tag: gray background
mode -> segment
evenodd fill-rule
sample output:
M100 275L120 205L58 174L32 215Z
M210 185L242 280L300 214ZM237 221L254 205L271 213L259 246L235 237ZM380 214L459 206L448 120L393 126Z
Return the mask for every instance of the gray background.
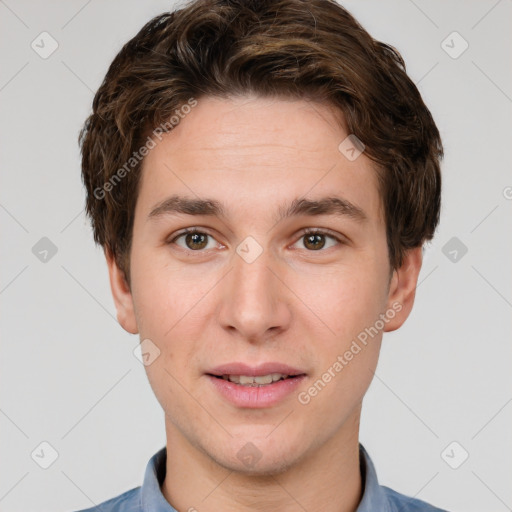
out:
M102 251L93 244L91 230L84 217L77 134L91 107L92 98L116 52L153 16L173 7L166 1L0 1L1 70L0 77L1 180L0 201L1 248L0 289L1 310L0 511L63 511L89 507L141 484L146 462L165 442L163 413L150 388L143 367L133 353L139 338L124 332L117 322ZM511 273L511 213L512 1L350 0L344 4L374 36L399 48L441 131L445 146L442 220L435 239L426 253L414 310L401 330L385 335L380 363L363 408L361 439L374 460L381 483L455 512L512 511L512 407L510 323L512 304ZM45 60L30 47L42 31L48 31L60 46ZM32 249L45 236L58 248L41 262ZM47 470L39 467L50 451L39 448L42 441L50 442L59 456ZM457 59L452 56L464 47L457 35L443 42L455 30L470 44ZM464 449L470 456L457 470L447 464L459 464ZM455 440L459 444L446 455L445 448ZM35 449L46 455L32 458Z

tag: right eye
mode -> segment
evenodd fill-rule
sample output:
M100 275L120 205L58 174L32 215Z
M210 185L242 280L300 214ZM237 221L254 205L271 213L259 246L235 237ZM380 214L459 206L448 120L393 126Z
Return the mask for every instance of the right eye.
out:
M178 234L167 243L171 244L174 243L183 249L188 251L197 252L204 252L203 249L208 248L208 236L215 240L211 235L205 232L195 228L189 229L184 230ZM176 241L183 238L184 242L184 246ZM215 243L211 248L215 248Z

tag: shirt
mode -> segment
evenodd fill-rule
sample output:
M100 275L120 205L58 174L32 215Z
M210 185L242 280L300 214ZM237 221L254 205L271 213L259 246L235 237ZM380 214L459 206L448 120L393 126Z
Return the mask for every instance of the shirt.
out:
M95 507L81 510L76 512L178 512L165 499L160 488L164 480L166 471L166 446L152 456L147 465L142 486L134 488L118 496L108 500ZM373 463L363 446L359 443L361 477L364 483L363 495L356 512L447 512L423 501L399 493L385 486L379 484Z

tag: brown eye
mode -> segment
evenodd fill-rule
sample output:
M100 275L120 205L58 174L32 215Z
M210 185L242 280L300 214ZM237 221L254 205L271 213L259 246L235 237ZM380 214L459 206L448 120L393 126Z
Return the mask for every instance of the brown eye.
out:
M207 244L207 235L199 232L192 233L187 233L185 236L185 244L190 248L194 250L203 249Z
M327 249L333 246L343 244L342 240L334 235L324 231L316 229L307 229L303 231L301 238L298 240L303 242L304 247L310 252L318 252L325 248ZM331 245L326 246L326 240L328 239L332 240Z
M197 252L207 248L210 237L213 241L214 239L210 235L204 232L196 230L188 230L183 232L170 241L170 243L174 243L183 249ZM184 244L176 242L179 240L183 238Z
M323 239L324 235L315 233L314 234L310 234L304 235L304 244L308 249L319 250L317 249L322 249L325 245L325 239Z

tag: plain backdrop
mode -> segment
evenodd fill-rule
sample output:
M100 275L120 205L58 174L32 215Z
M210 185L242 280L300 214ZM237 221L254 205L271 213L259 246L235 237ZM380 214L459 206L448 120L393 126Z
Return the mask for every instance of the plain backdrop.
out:
M124 332L117 322L103 254L94 244L85 214L77 135L91 107L92 99L116 53L150 18L176 5L165 1L78 0L58 1L0 0L0 150L1 300L0 511L70 511L92 506L141 484L148 459L165 444L164 415L148 383L144 368L133 352L139 337ZM446 152L443 168L443 201L441 222L433 243L426 251L413 312L401 330L385 335L378 370L364 402L360 439L373 458L381 484L455 512L512 511L512 416L511 327L512 179L511 170L512 96L512 0L421 0L350 0L343 3L374 36L397 47L441 130ZM52 454L54 449L58 458L45 470L34 453ZM40 52L51 50L56 41L57 49L44 59Z

